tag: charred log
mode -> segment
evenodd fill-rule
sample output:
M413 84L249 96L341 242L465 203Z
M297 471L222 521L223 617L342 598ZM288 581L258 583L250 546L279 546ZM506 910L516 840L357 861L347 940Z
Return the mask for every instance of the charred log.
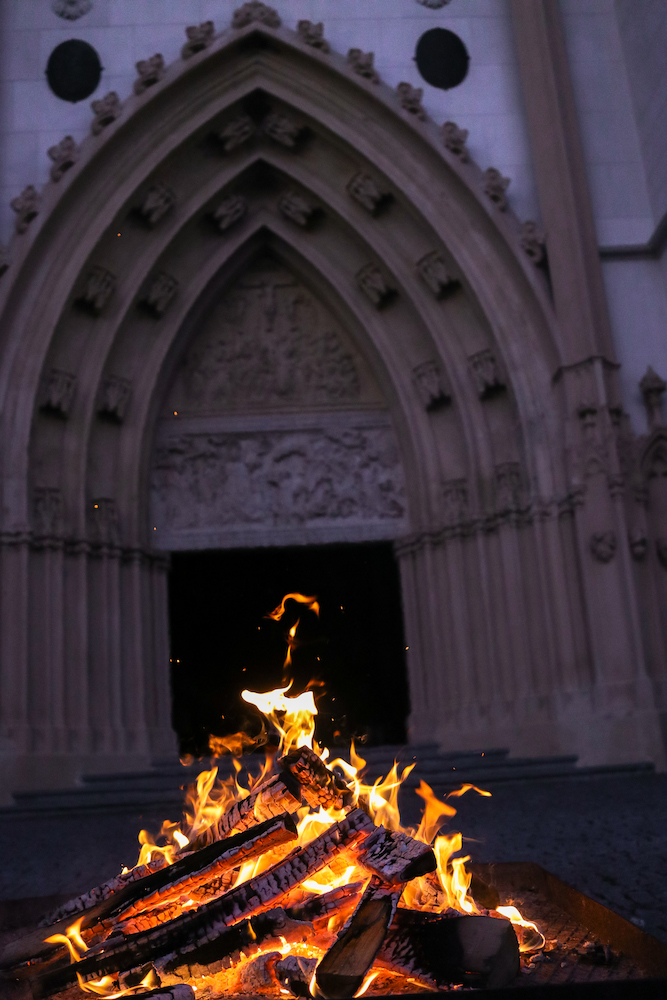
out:
M427 874L436 870L437 862L432 848L402 832L390 832L380 825L359 847L357 854L358 862L385 882L396 885Z
M233 834L248 830L259 822L276 817L284 813L294 813L302 805L302 790L298 782L286 771L272 777L253 790L246 798L234 803L219 819L216 823L207 829L188 846L189 850L199 850L215 841L223 839Z
M314 809L341 809L352 804L352 793L345 782L328 769L323 761L308 746L292 750L278 761L281 771L290 773L301 785L306 802Z

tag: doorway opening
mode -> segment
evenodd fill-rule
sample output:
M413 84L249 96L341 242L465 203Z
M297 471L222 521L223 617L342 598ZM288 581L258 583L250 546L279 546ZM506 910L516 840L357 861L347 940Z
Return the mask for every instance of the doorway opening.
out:
M227 736L242 729L255 734L261 727L258 712L239 697L242 690L266 691L283 685L285 675L294 682L290 693L298 694L311 684L318 709L316 737L328 747L347 746L353 736L364 746L405 742L409 702L399 576L390 542L299 547L178 552L172 554L169 591L173 709L172 718L182 754L208 756L210 736ZM318 597L320 616L289 600L283 618L278 622L265 617L291 591ZM300 619L290 667L284 673L287 631Z

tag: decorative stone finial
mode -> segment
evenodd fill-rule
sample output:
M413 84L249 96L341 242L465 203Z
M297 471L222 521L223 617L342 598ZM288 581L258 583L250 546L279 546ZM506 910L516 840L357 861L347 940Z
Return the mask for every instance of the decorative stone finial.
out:
M500 171L495 168L491 167L484 172L484 191L489 198L496 204L500 211L504 211L507 207L506 190L510 183L510 179L503 176Z
M662 412L662 397L667 387L667 383L649 366L645 374L639 383L639 387L642 393L647 414L649 429L652 430L663 425Z
M260 23L271 28L279 28L282 22L276 11L259 0L250 0L250 2L245 3L233 13L232 27L236 29L240 29L254 22Z

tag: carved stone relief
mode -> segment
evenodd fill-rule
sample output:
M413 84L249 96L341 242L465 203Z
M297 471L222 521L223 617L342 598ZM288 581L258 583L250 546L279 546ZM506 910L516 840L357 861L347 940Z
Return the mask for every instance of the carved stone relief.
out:
M134 93L138 95L142 94L145 90L154 85L161 79L164 74L165 66L164 59L161 53L157 53L147 59L138 61L136 65L138 76L133 85Z
M643 531L638 530L633 532L629 535L629 544L632 557L636 561L642 561L646 556L648 549L648 539Z
M305 229L318 213L318 207L298 193L293 191L288 191L280 199L278 203L278 208L283 215Z
M520 244L526 253L536 265L541 264L545 257L545 240L544 236L538 228L535 222L528 220L521 225Z
M40 408L45 411L66 418L69 414L74 395L76 380L76 375L57 369L53 369L43 378L41 386Z
M399 83L396 89L400 104L403 109L416 117L420 120L426 120L426 112L422 105L423 89L414 87L409 83L404 81Z
M184 357L176 376L166 412L176 411L180 414L214 413L245 410L253 412L290 409L353 408L363 405L381 405L381 398L368 369L328 311L286 268L263 259L253 265L214 306Z
M80 153L79 147L71 136L66 136L61 142L53 146L48 149L48 156L52 161L52 165L50 169L50 176L52 181L57 182L62 178L63 174L73 166L78 160Z
M239 433L175 434L157 447L152 473L151 484L154 522L172 532L252 526L265 526L275 529L326 525L349 522L401 520L406 512L401 468L390 427L332 428L323 429L284 431L274 430Z
M155 226L174 206L176 201L176 197L173 191L165 185L161 183L156 183L149 188L141 204L137 210L139 214L150 227Z
M176 294L178 287L178 280L165 272L160 272L153 277L149 285L142 303L157 317L162 317Z
M103 98L91 101L91 108L95 116L91 126L91 130L94 135L98 135L105 128L119 117L121 110L121 103L118 94L114 91L107 93Z
M21 193L21 194L10 201L10 206L16 214L15 228L17 233L21 234L26 231L30 222L38 215L41 202L41 195L33 185L28 185Z
M247 201L240 195L233 195L224 199L212 213L212 217L220 231L224 232L230 228L244 217L247 211Z
M181 50L181 58L187 59L210 46L214 39L215 31L213 21L209 20L197 25L189 26L185 29L187 41L183 46Z
M383 188L370 176L362 172L355 175L347 185L347 190L351 197L373 215L377 213L381 208L391 200L391 193Z
M440 299L445 298L460 288L460 282L451 276L440 252L436 250L426 255L417 262L417 268L420 275L436 297Z
M97 265L88 274L85 287L77 302L95 315L100 315L114 292L116 284L116 277L104 267Z
M251 0L244 4L234 12L232 22L232 28L239 29L245 27L255 22L260 23L272 28L279 28L281 25L281 20L277 12L273 9L259 0Z
M442 495L443 505L443 513L446 526L452 527L464 523L469 520L469 500L467 483L465 479L454 479L444 483Z
M376 308L381 308L395 297L397 291L390 279L380 267L373 263L369 263L358 272L356 278L359 286Z
M115 500L107 497L93 499L88 508L88 527L90 539L93 543L108 545L118 544L119 535L119 524Z
M324 37L324 27L322 22L314 23L308 20L303 19L298 21L297 28L301 40L310 46L318 49L327 54L330 52L330 45Z
M63 498L60 489L49 487L36 487L33 494L33 528L35 535L43 537L57 537L62 535L64 518L63 513Z
M52 0L51 7L52 11L59 17L65 20L72 21L77 20L89 12L93 8L92 0Z
M500 372L494 353L489 349L485 349L471 356L469 360L472 375L480 398L485 400L505 388L505 384Z
M439 365L436 360L428 360L414 368L413 375L421 401L427 411L432 411L440 408L450 402L450 395L445 387Z
M262 130L267 136L284 147L292 149L296 147L298 141L305 131L305 126L282 113L272 113L267 115L262 124Z
M617 541L615 533L611 530L595 533L591 536L590 543L590 549L593 556L597 561L604 564L608 563L614 558L617 547Z
M500 171L495 168L490 167L484 173L484 192L497 207L502 211L506 210L507 206L506 190L510 183L510 179L503 176Z
M497 514L514 513L522 509L523 505L523 483L520 465L514 461L500 464L496 467L494 477L495 507Z
M127 380L118 376L109 376L103 381L98 402L98 412L101 416L118 423L123 422L129 401L131 388L131 383Z
M347 62L354 72L375 84L379 84L380 78L374 67L374 52L365 53L360 48L352 48L348 51L347 58Z
M469 154L465 144L469 134L468 130L459 128L453 121L448 121L443 124L441 131L445 147L463 162L469 161Z
M246 114L240 114L232 119L222 128L218 134L218 138L222 144L225 152L230 152L243 144L251 138L256 133L256 126L253 120Z

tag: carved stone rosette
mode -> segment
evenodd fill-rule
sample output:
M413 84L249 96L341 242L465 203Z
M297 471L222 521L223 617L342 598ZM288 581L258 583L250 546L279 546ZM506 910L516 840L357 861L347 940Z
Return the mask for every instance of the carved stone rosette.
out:
M48 149L48 156L52 161L52 165L50 169L50 176L52 181L57 182L62 178L63 174L73 166L78 160L80 153L79 147L71 136L66 136L60 143Z
M102 382L97 409L99 415L119 424L124 420L129 402L131 390L131 384L129 380L116 376L109 376Z
M247 213L247 201L240 195L233 195L224 199L212 213L212 217L218 228L221 232L225 232L235 224L239 222Z
M232 28L236 29L240 29L256 22L275 29L281 27L281 20L277 12L273 9L259 0L251 0L244 4L234 12L232 22Z
M347 58L347 63L356 74L359 75L375 84L380 84L380 78L374 67L374 52L365 53L360 48L352 48L348 51Z
M113 90L100 99L92 101L91 108L95 116L91 126L91 131L94 135L98 135L105 128L119 117L121 110L121 103L118 94Z
M151 227L155 226L174 206L176 202L176 197L173 191L162 183L156 183L150 187L137 211L144 221Z
M157 53L147 59L138 61L136 65L138 76L133 85L133 90L136 95L141 95L145 90L159 82L164 74L165 66L164 59L161 53Z
M217 136L223 146L224 151L228 153L239 147L253 137L257 130L255 123L249 115L245 114L240 114L229 121L220 131Z
M389 278L378 265L369 262L356 274L357 284L377 309L381 308L396 296L397 290Z
M327 54L330 52L330 46L328 42L324 37L324 27L322 22L314 23L309 20L302 19L298 21L297 28L298 33L302 41L306 44Z
M209 47L214 40L215 32L213 21L209 20L197 25L186 27L185 31L187 40L181 50L181 56L184 60L189 58Z
M417 262L417 269L421 277L433 293L439 299L446 298L461 287L460 281L450 275L445 262L440 252L436 250L427 254Z
M38 215L41 202L41 195L33 185L28 185L21 193L20 195L11 200L10 206L16 214L15 228L17 233L21 234L26 231L30 222Z
M74 396L76 381L76 375L57 369L53 369L43 377L41 385L40 408L45 412L53 414L65 419L69 415Z

